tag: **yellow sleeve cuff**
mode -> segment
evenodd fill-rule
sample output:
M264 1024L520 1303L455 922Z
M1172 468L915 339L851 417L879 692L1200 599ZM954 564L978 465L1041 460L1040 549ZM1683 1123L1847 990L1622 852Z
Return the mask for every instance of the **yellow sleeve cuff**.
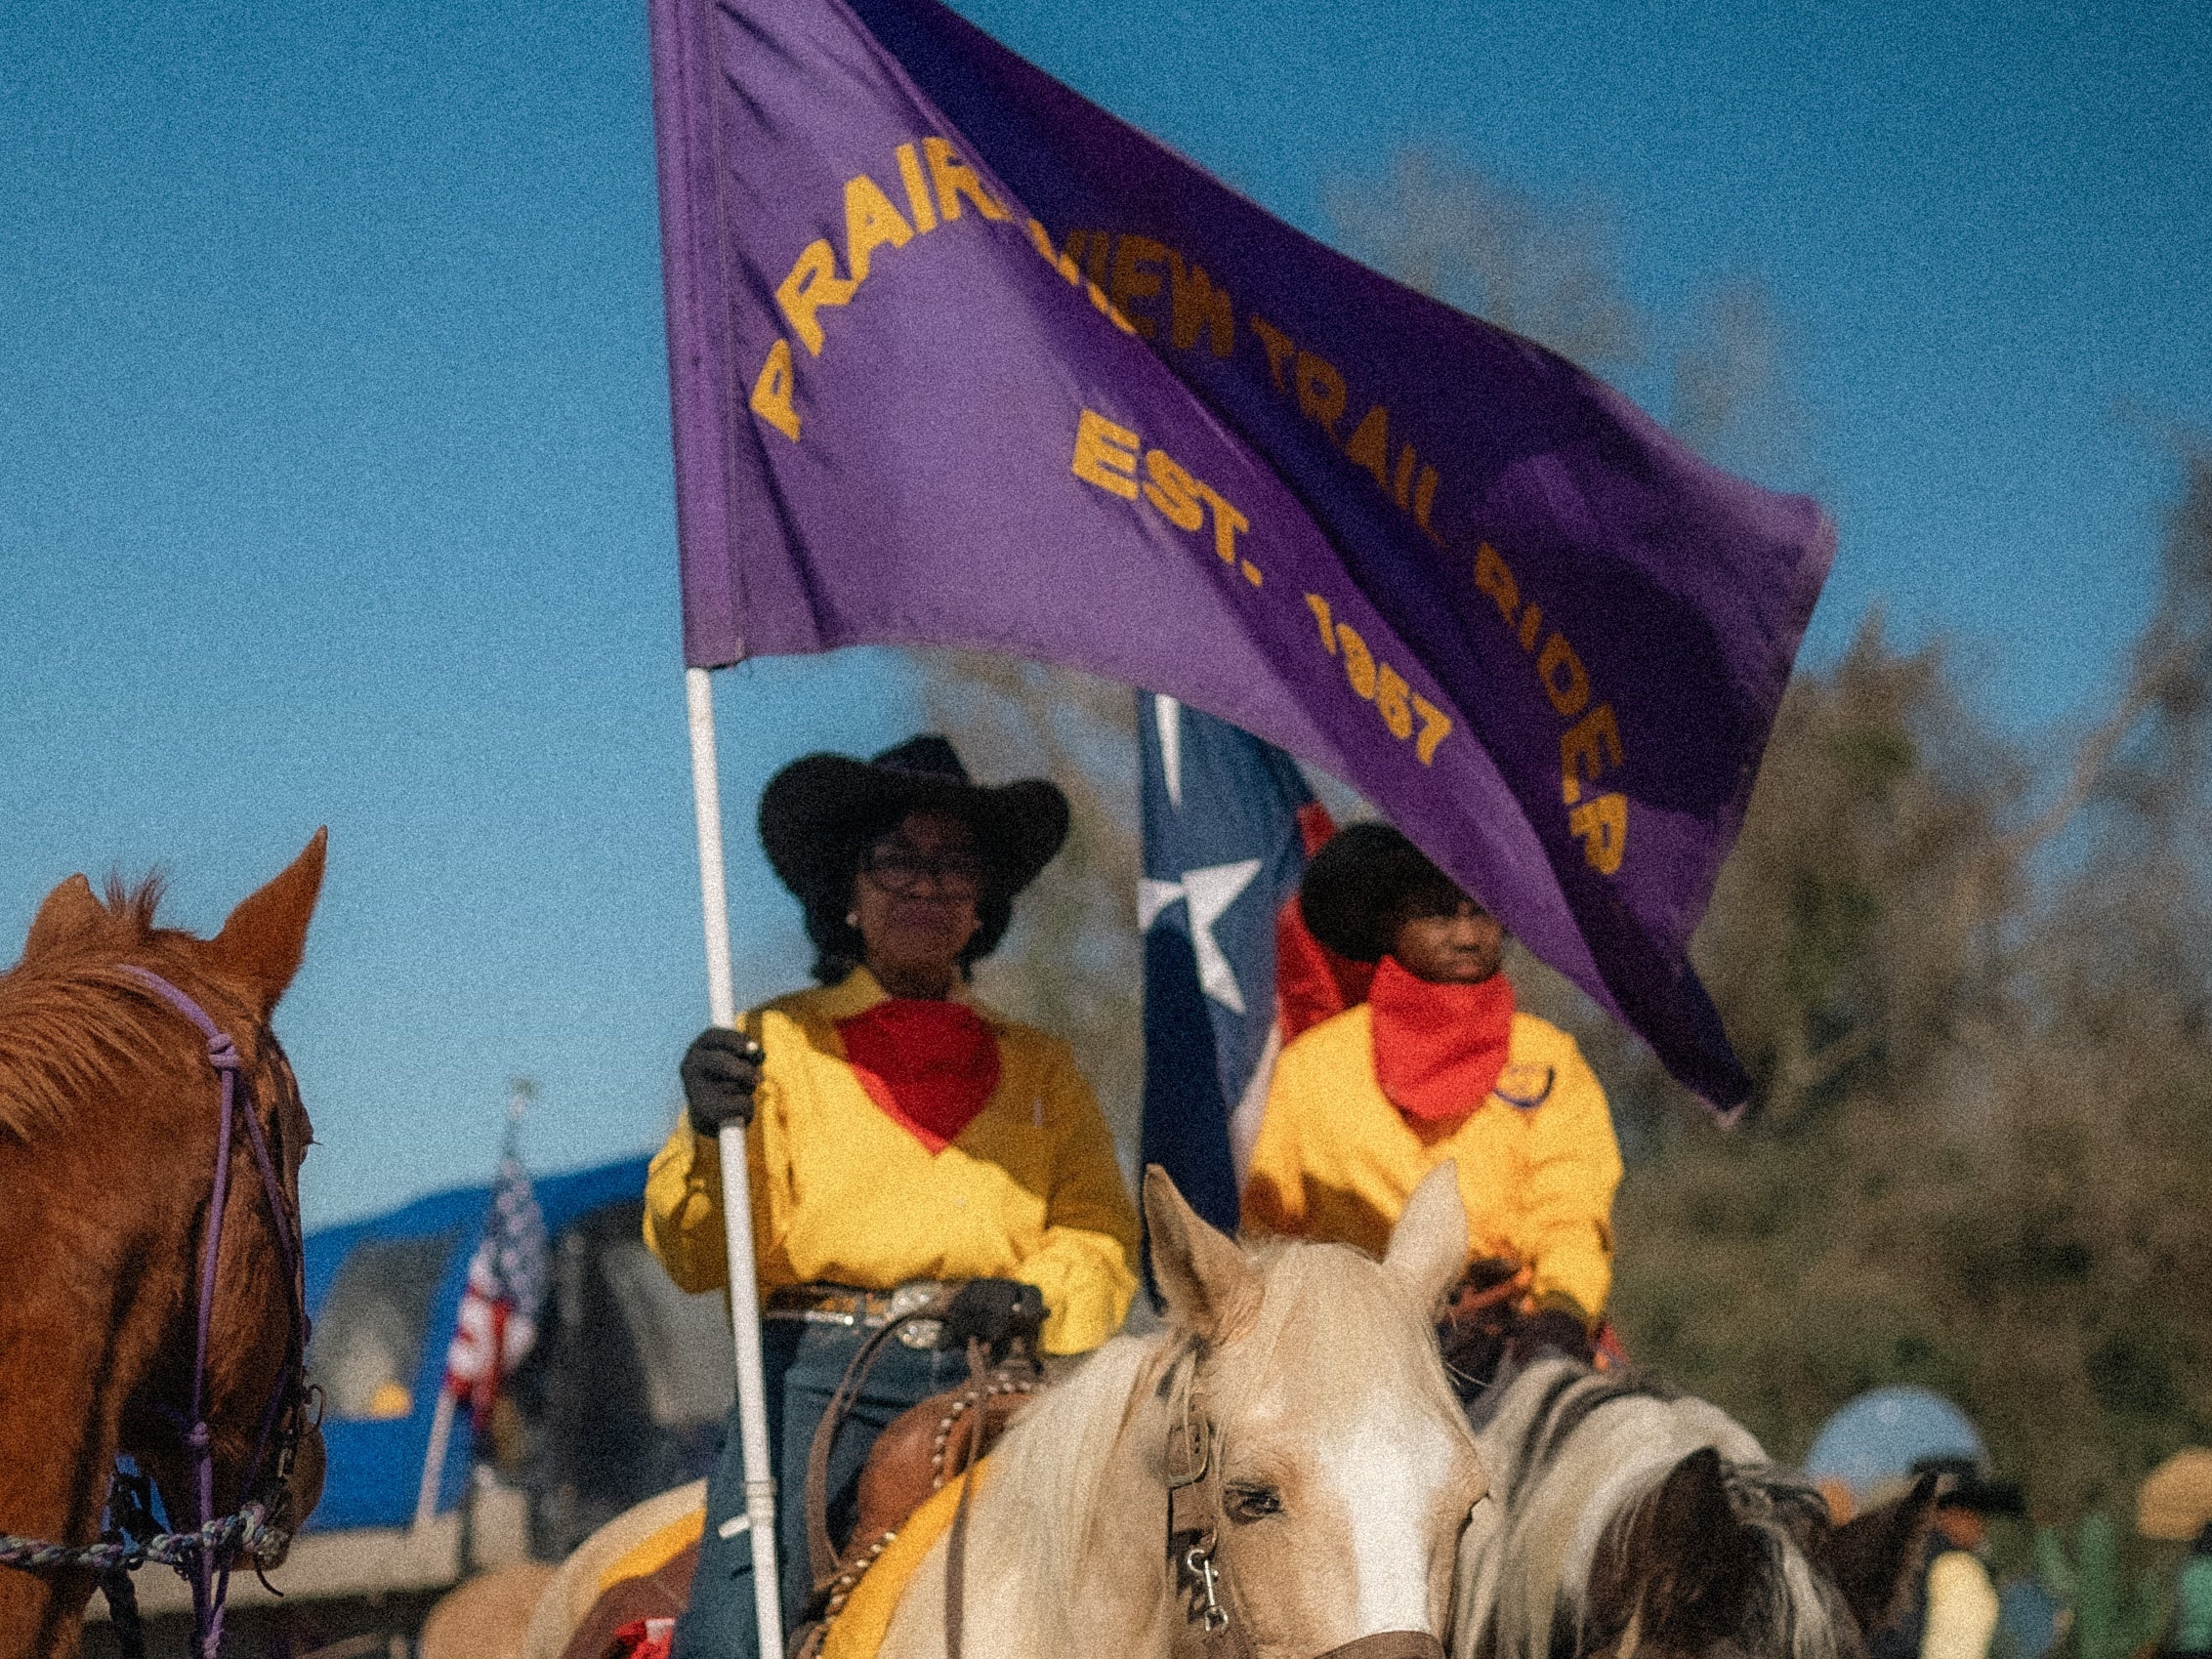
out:
M725 1287L729 1278L722 1214L722 1186L719 1144L696 1135L686 1122L681 1121L648 1167L643 1229L645 1242L680 1288L695 1294Z
M1084 1352L1099 1346L1120 1328L1137 1288L1122 1243L1111 1235L1071 1228L1055 1228L1052 1241L1022 1265L1018 1277L1038 1287L1049 1310L1039 1341L1044 1352L1061 1355Z

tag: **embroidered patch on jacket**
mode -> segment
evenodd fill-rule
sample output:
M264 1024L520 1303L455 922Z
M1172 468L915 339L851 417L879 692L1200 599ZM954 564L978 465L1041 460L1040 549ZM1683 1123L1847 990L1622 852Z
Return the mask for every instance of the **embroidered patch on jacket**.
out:
M1522 1110L1530 1110L1547 1100L1556 1080L1555 1067L1528 1062L1509 1062L1501 1071L1491 1093L1511 1105Z

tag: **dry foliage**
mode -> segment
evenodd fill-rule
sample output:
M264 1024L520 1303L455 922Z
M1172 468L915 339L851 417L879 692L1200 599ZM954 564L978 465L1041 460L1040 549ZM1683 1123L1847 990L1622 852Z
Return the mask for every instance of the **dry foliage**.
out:
M1610 1088L1632 1168L1620 1199L1617 1313L1640 1359L1739 1412L1783 1455L1802 1453L1823 1416L1858 1389L1890 1381L1925 1381L1966 1403L2045 1516L2127 1504L2134 1484L2167 1451L2212 1438L2212 1039L2207 1027L2205 829L2212 789L2212 455L2192 452L2165 545L2161 594L2110 713L2090 731L2030 746L2005 742L1956 694L1941 648L1898 651L1873 617L1833 672L1792 685L1747 820L1693 951L1760 1092L1760 1115L1732 1134L1715 1129L1639 1048L1560 979L1516 952L1523 1000L1575 1027ZM1584 204L1558 209L1453 161L1414 150L1377 179L1337 181L1326 199L1355 250L1410 282L1608 373L1634 369L1648 343L1673 338L1667 410L1676 433L1711 456L1758 473L1787 462L1800 417L1785 383L1783 332L1757 285L1724 285L1680 333L1635 309L1618 280L1604 217Z
M2056 798L2038 809L2030 762L1989 733L1947 687L1941 651L1897 652L1871 622L1833 674L1792 687L1740 842L1696 942L1696 956L1760 1091L1761 1115L1732 1135L1703 1124L1645 1058L1561 1002L1599 1052L1637 1158L1621 1195L1618 1315L1639 1357L1740 1412L1783 1453L1801 1452L1823 1416L1859 1389L1899 1380L1927 1383L1962 1401L2045 1517L2129 1504L2134 1483L2171 1450L2212 1438L2212 1058L2202 843L2212 463L2196 457L2168 540L2165 593L2113 715L2056 760Z
M1067 845L1020 902L1008 939L977 971L978 989L993 1007L1068 1040L1121 1145L1136 1144L1142 1075L1141 944L1135 931L1139 848L1134 697L1128 689L1075 671L977 652L918 651L930 725L948 734L981 782L1045 775L1066 792L1072 812Z

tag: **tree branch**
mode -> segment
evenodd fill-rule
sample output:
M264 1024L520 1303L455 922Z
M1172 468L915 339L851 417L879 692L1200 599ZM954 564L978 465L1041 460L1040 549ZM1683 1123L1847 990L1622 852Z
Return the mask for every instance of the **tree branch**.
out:
M2076 755L2066 790L2032 822L2005 839L2004 850L2012 858L2024 857L2063 829L2093 795L2113 755L2145 711L2162 692L2188 657L2190 642L2184 640L2171 646L2151 669L2137 676L2121 705L2084 743Z

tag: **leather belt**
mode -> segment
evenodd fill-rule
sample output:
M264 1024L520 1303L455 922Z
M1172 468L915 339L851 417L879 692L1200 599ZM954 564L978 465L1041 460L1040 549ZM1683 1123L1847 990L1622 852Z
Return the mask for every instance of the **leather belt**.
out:
M819 1282L777 1287L769 1292L763 1310L763 1317L860 1329L879 1329L930 1304L960 1282L920 1279L903 1282L889 1292ZM938 1320L913 1320L899 1331L899 1340L911 1348L934 1348L940 1334Z

